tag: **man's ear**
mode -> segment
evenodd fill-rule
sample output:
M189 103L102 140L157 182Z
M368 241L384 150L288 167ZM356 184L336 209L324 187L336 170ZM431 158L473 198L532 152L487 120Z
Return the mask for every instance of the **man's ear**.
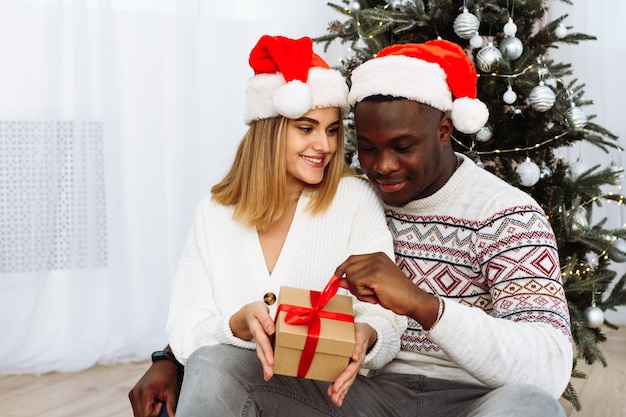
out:
M444 115L439 124L439 139L442 145L447 145L450 141L451 136L453 132L453 123L451 118L449 114L444 114Z

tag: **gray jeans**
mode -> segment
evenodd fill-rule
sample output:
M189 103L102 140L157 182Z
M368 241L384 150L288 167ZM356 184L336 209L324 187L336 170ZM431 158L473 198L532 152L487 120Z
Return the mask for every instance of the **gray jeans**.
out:
M482 386L454 382L417 375L397 374L385 374L372 377L358 377L345 399L342 407L335 406L326 393L329 383L276 375L267 383L263 379L261 366L255 352L226 345L218 345L199 349L191 355L186 365L182 388L176 413L177 417L198 416L223 417L279 416L290 417L341 417L345 416L398 417L500 417L543 416L564 417L565 413L559 402L537 387L523 384L512 385L493 390Z

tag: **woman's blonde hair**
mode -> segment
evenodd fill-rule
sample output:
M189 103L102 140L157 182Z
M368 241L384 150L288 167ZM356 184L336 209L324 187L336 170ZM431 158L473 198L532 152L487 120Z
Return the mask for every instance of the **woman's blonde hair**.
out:
M238 147L232 166L224 178L211 188L212 198L223 205L235 205L233 218L247 226L254 226L262 232L282 216L287 205L286 182L286 160L285 153L288 118L279 116L253 121ZM348 175L355 175L344 161L344 135L343 124L340 122L337 138L337 151L325 169L324 177L320 183L315 185L306 185L304 192L309 192L311 196L307 208L313 215L322 212L329 207L336 193L340 179Z

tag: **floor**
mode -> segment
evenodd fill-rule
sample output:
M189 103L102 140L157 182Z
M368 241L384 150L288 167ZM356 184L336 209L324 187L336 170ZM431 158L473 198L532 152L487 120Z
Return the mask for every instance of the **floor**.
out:
M132 410L127 396L128 392L149 366L148 362L107 366L96 366L80 373L51 373L39 377L28 375L0 376L0 417L132 417ZM610 366L605 368L599 364L579 367L589 375L586 380L574 380L574 385L583 407L580 412L575 411L569 402L562 401L568 417L626 417L626 325L617 330L606 329L608 341L601 347Z

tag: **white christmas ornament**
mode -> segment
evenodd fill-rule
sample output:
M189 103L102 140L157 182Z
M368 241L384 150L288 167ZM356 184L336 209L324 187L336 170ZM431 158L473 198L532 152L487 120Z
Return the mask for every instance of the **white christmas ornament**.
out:
M610 259L616 262L621 263L626 261L626 241L620 238L617 238L612 242L611 246L607 249L607 253Z
M516 34L517 30L517 25L513 22L512 18L509 17L509 18L508 22L504 25L503 30L503 31L506 36L513 36Z
M544 112L552 108L556 99L556 95L551 88L545 85L543 81L540 81L539 85L538 85L532 89L529 95L529 100L531 107L535 110L540 112Z
M507 104L512 104L516 101L517 97L517 95L510 85L509 85L506 92L503 95L503 101Z
M598 307L594 304L591 306L586 308L583 313L585 320L587 326L591 328L597 328L601 326L604 322L605 318L604 312Z
M476 140L480 142L485 142L489 141L492 137L492 130L488 125L484 125L477 133L476 131Z
M469 12L467 8L464 7L462 13L456 17L453 23L453 30L460 38L465 39L470 39L478 31L480 23L477 17L473 14Z
M476 57L477 67L484 72L491 72L496 64L502 57L501 51L493 46L492 42L488 42L488 45L478 51Z
M351 2L350 1L349 7L351 10L356 11L360 10L361 8L361 6L359 2L355 0Z
M483 39L482 36L481 37L477 31L470 39L470 45L475 49L482 47L483 43Z
M589 170L589 165L579 159L577 159L577 161L573 163L569 166L569 176L572 181L576 181L582 174Z
M574 131L578 131L582 130L585 126L587 122L587 117L584 112L584 111L573 103L567 113L567 116L571 126Z
M500 52L501 51L502 55L506 57L510 60L516 60L522 55L523 51L523 45L520 39L514 36L510 36L505 38L500 42L499 47Z
M567 34L567 29L561 24L559 24L555 30L554 32L555 36L559 39L563 39Z
M521 163L516 167L516 171L520 178L520 183L526 187L530 187L536 184L540 178L540 170L538 166L527 157L525 161Z

